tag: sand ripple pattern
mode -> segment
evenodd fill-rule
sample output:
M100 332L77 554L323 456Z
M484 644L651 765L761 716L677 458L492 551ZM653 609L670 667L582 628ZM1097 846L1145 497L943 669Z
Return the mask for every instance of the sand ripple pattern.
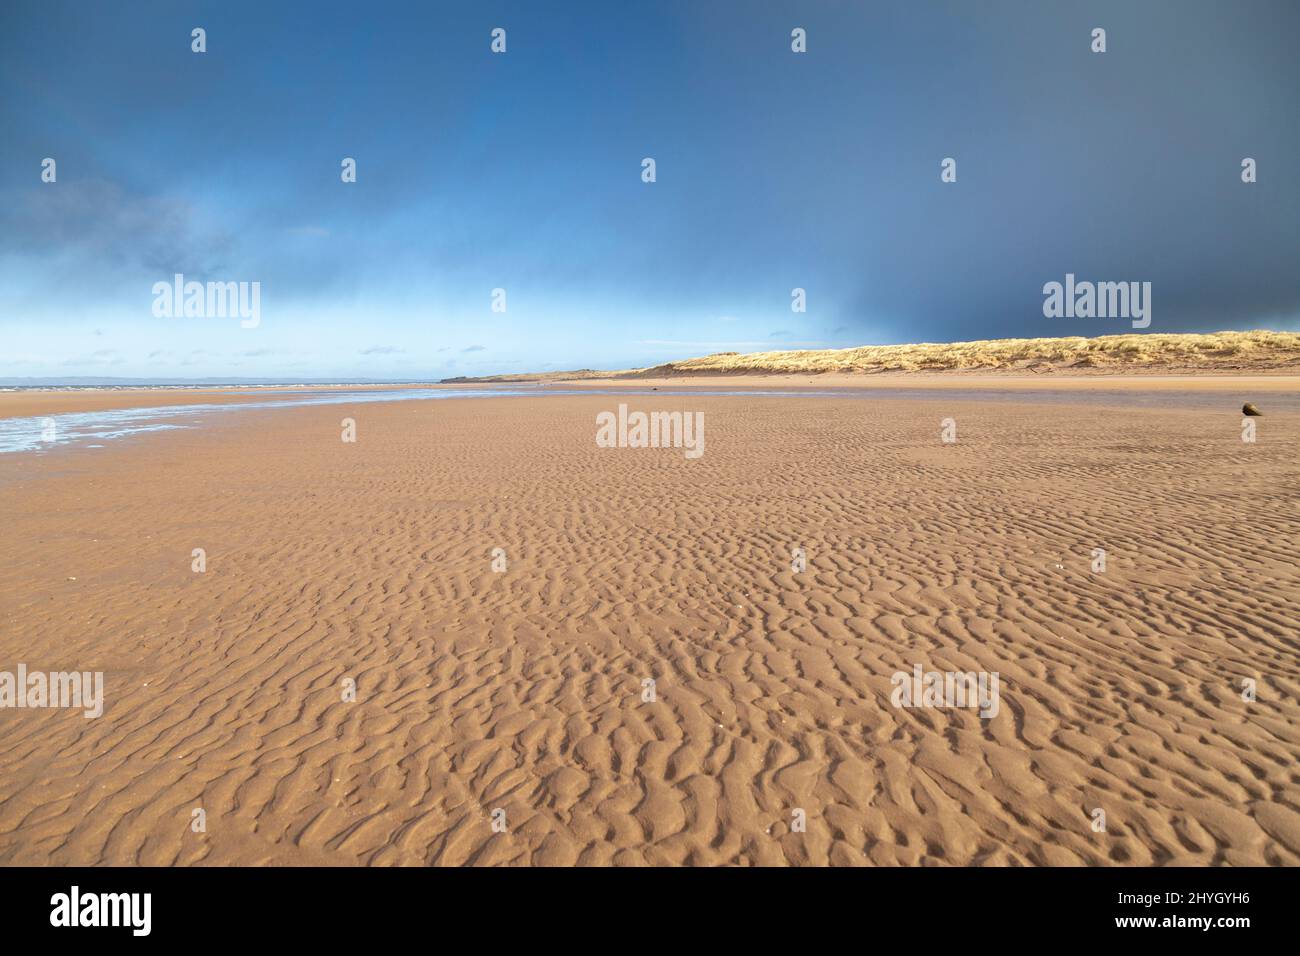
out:
M108 701L102 719L59 710L0 710L0 864L745 865L1300 864L1299 420L1264 417L1256 445L1241 443L1237 410L1108 409L973 402L676 396L632 398L632 407L704 410L708 451L695 462L672 450L597 449L594 418L614 397L447 401L251 412L207 430L140 439L118 448L0 463L0 506L7 545L0 556L0 668L104 670ZM919 663L927 669L1000 672L1001 712L989 721L969 711L892 708L890 675ZM359 443L339 442L339 418L357 418ZM958 444L939 442L940 418L957 418ZM207 549L207 573L190 571L194 547ZM791 571L793 546L807 549L807 571ZM357 680L357 702L341 701L342 678ZM1106 574L1089 568L1096 547L1107 549ZM1241 679L1257 680L1257 701L1242 700ZM191 831L192 809L206 811L207 832ZM490 568L495 547L507 553L506 573ZM657 700L642 701L642 679L654 678ZM791 829L795 807L807 813L807 832ZM1106 833L1092 831L1095 808L1106 811ZM491 828L500 807L509 831Z

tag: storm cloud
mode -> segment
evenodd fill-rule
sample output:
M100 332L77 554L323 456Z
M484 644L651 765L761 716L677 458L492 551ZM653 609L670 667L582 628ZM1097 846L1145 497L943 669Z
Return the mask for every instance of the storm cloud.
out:
M836 3L501 3L489 22L469 5L412 4L374 12L345 5L231 4L202 8L210 52L189 51L193 13L160 1L112 11L75 3L15 3L0 34L0 118L0 316L28 363L93 353L90 341L51 342L51 326L103 328L127 364L156 354L191 354L254 358L266 373L292 361L344 369L359 356L408 372L449 347L495 372L506 354L573 368L654 364L711 342L723 350L832 340L837 345L1130 331L1124 320L1044 317L1043 286L1071 274L1093 282L1151 282L1153 332L1296 326L1300 312L1300 189L1297 185L1300 5L1282 0L1236 5L1201 0L1064 4L1003 0L879 5ZM147 313L148 284L177 272L199 280L260 280L267 302L257 344L230 330L154 321ZM488 52L488 30L499 21L510 31L509 54ZM58 159L58 183L40 182L40 161ZM508 290L509 311L491 312L492 289ZM357 182L340 182L342 158L356 158ZM791 52L790 30L807 30L807 53ZM656 182L641 181L642 158L656 159ZM807 312L791 312L793 288L806 290ZM1256 161L1257 182L1241 181L1244 158ZM1095 28L1106 29L1106 52L1091 50ZM942 160L955 160L955 182L941 181Z

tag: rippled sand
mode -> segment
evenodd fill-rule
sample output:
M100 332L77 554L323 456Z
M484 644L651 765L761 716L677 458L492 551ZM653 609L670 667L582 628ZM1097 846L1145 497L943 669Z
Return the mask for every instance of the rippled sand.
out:
M674 450L597 449L594 416L621 399L611 395L280 408L222 416L203 429L136 438L106 447L0 459L0 669L103 670L108 698L100 719L62 710L0 710L0 863L109 864L1300 864L1300 534L1300 415L1266 408L1255 444L1241 442L1240 397L1180 409L975 400L670 396L623 398L634 408L705 412L707 452L695 461ZM892 707L891 674L913 669L998 672L1000 713ZM356 418L358 442L340 442L342 417ZM956 419L957 443L940 442L940 420ZM791 548L806 549L808 570L792 572ZM342 679L356 679L357 701L342 701ZM202 547L208 570L192 572L192 549ZM1092 571L1093 549L1106 549L1106 572ZM1256 701L1242 700L1242 678L1256 681ZM508 568L493 572L493 548L503 548ZM206 832L193 832L194 809L206 813Z

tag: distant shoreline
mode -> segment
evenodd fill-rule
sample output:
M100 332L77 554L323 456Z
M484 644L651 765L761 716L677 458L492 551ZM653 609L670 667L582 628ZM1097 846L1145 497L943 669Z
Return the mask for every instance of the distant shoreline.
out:
M70 378L64 380L0 378L0 396L44 394L210 393L231 395L319 389L389 389L482 386L507 384L544 386L580 383L592 387L680 386L745 387L760 384L769 387L836 387L865 388L923 384L927 387L982 387L992 384L1009 387L1081 387L1166 387L1161 380L1168 379L1185 389L1219 388L1208 383L1219 379L1234 382L1244 378L1300 382L1300 333L1263 331L1157 334L997 340L746 353L724 352L647 367L618 370L581 369L549 372L523 372L444 378L385 380L368 379L328 381L257 379L162 380Z
M346 385L233 387L101 388L29 389L0 391L0 420L52 415L188 405L193 403L267 405L281 399L291 405L306 392L493 392L504 386L520 387L527 392L547 393L572 388L617 394L654 392L745 393L756 390L793 395L838 392L846 396L874 392L1013 393L1125 392L1137 398L1139 393L1202 393L1220 395L1238 405L1267 394L1300 393L1300 373L1234 374L1230 372L1190 375L1134 374L1040 376L1032 374L980 373L889 373L874 375L821 374L808 376L760 374L655 378L552 380L541 382L479 381L394 385Z

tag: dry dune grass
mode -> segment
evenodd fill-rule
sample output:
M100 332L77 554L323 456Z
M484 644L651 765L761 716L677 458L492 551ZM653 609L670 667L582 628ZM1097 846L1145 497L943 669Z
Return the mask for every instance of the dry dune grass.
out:
M773 351L752 353L722 352L645 368L608 371L588 369L445 379L443 383L561 382L727 375L848 374L915 372L982 371L1033 373L1056 372L1091 374L1112 372L1139 373L1216 372L1235 373L1300 371L1300 333L1257 330L1209 333L1131 334L1105 336L983 340L969 342L866 346L841 349Z
M647 371L656 375L701 373L720 374L749 373L863 373L896 371L1109 369L1134 371L1294 369L1300 366L1300 334L1287 332L1251 331L1201 334L1130 334L1109 336L987 340L955 343L870 346L842 349L758 352L746 354L727 352L671 363Z

